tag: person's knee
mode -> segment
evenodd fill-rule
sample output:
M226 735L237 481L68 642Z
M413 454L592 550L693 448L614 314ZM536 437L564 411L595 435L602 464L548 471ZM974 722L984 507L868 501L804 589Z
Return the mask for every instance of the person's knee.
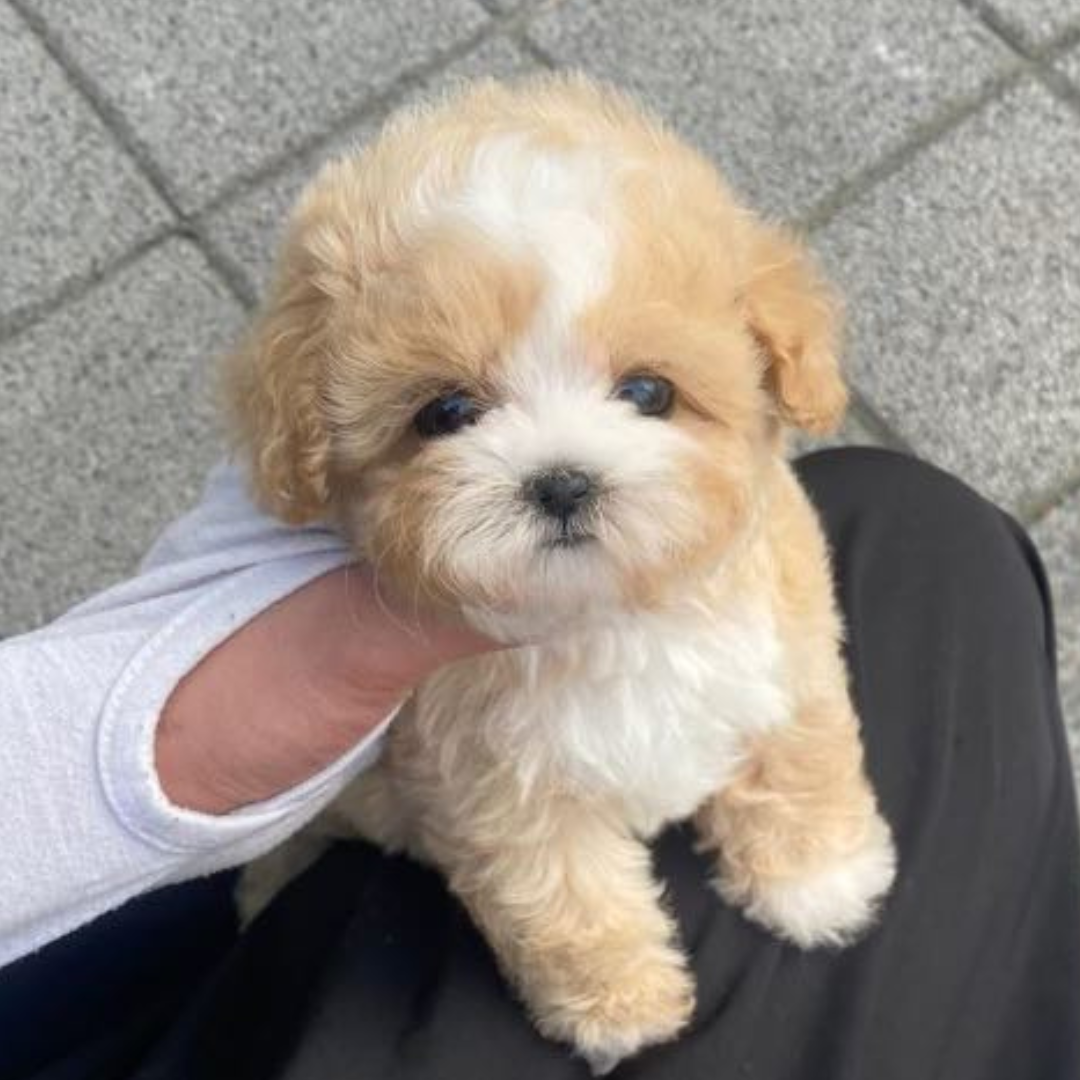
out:
M799 472L814 498L823 508L833 547L858 559L873 558L879 573L895 573L927 590L945 595L985 596L990 591L1006 601L1015 618L1029 617L1041 626L1045 623L1045 579L1031 540L1011 517L957 478L928 463L891 451L874 448L853 448L812 454L798 463Z

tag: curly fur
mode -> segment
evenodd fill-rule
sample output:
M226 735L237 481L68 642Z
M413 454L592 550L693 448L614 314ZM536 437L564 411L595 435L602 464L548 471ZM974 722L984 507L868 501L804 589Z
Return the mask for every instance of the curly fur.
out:
M359 552L419 603L451 605L476 626L508 642L535 642L447 667L421 686L390 732L382 762L344 795L319 828L356 831L438 865L474 916L544 1033L569 1042L599 1070L682 1029L693 1009L693 988L642 842L669 822L695 816L703 844L716 852L719 890L772 930L804 947L842 942L868 924L893 875L892 845L864 771L856 716L848 695L826 546L812 508L783 459L783 425L824 432L839 423L847 397L837 361L838 306L799 242L739 207L710 164L620 95L579 78L548 77L513 86L482 82L435 106L403 112L367 150L327 166L299 203L264 312L228 369L235 428L261 501L289 521L331 519L351 535ZM568 551L546 542L548 526L522 500L522 485L539 469L571 462L602 479L589 544ZM425 401L450 388L469 392L486 410L478 423L444 439L421 440L410 421ZM669 418L642 417L611 395L620 377L645 370L670 379L678 394ZM249 896L266 896L265 877L289 873L279 854Z

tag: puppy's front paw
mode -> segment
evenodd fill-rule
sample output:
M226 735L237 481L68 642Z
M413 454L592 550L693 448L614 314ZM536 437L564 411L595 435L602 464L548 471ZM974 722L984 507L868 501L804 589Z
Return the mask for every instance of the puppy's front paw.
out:
M682 955L672 948L652 949L640 957L596 954L596 964L583 964L561 988L557 999L533 1004L539 1028L548 1037L570 1043L587 1062L594 1075L602 1075L647 1046L670 1040L688 1023L694 1008L694 985Z
M797 946L807 949L819 946L839 947L850 943L872 924L882 900L895 878L896 858L889 826L876 814L865 841L857 851L798 876L756 882L735 888L721 876L717 886L727 901L743 908L747 917Z

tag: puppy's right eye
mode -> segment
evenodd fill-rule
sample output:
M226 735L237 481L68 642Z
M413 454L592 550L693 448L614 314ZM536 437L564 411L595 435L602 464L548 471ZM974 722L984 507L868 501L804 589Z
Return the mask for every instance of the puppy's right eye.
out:
M425 438L439 437L451 434L479 420L483 410L477 401L465 393L455 391L437 397L421 408L414 418L413 425L418 434Z

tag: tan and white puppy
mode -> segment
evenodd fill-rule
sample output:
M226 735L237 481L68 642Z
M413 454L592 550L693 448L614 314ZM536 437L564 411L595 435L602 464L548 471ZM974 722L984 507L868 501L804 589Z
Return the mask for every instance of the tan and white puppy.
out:
M391 728L384 756L334 807L332 821L439 866L486 936L544 1033L571 1044L599 1070L679 1031L693 1012L693 986L644 843L666 824L694 816L703 844L715 851L718 890L749 917L801 947L842 944L867 926L894 876L894 849L864 772L857 719L849 698L827 553L819 522L783 457L782 427L827 431L839 422L847 399L836 361L835 305L800 246L740 207L704 159L619 95L578 78L547 77L510 87L482 82L435 106L401 113L365 151L325 167L297 207L266 308L229 370L234 412L261 502L292 523L326 518L342 526L382 576L419 603L449 606L504 642L540 642L452 665L423 685ZM250 872L245 888L252 906L295 867L287 850Z

